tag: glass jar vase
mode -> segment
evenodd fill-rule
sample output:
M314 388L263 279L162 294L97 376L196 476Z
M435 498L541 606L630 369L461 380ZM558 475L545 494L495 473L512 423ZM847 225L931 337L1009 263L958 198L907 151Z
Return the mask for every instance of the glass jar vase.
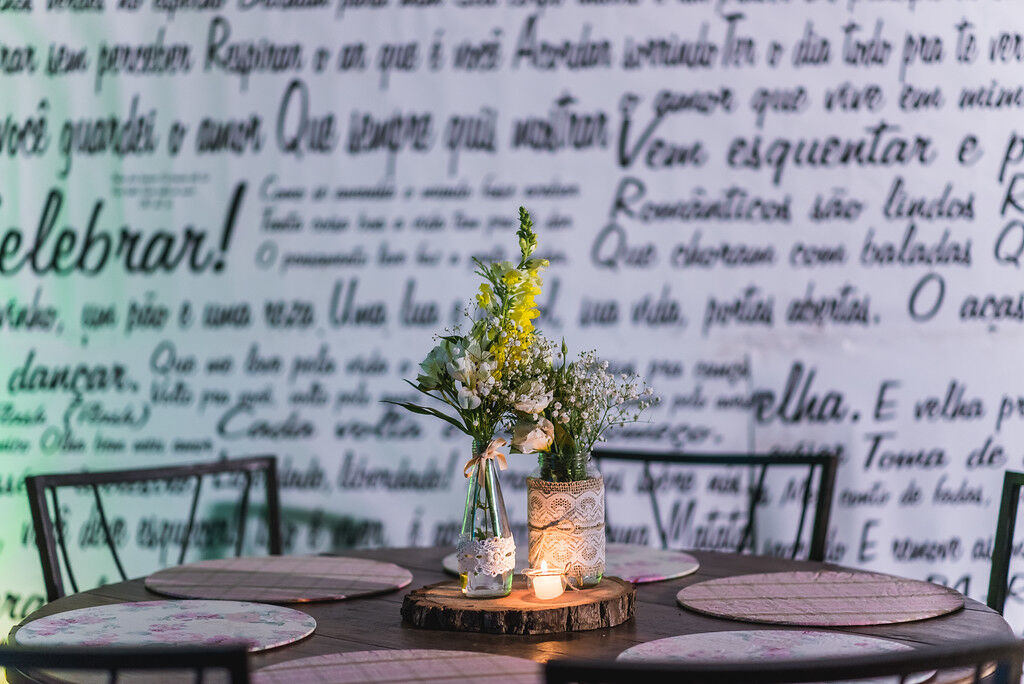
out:
M605 494L603 478L588 454L538 454L538 467L527 480L529 545L529 563L531 568L539 568L544 561L548 567L561 569L574 586L584 588L598 585L605 574Z

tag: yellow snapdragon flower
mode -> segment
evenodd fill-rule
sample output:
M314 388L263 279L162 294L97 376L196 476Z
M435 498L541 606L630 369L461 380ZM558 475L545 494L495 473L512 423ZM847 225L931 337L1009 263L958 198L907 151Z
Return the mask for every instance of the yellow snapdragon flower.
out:
M538 317L539 313L536 308L523 306L519 306L512 309L509 313L510 319L518 326L525 326L529 324L532 319Z
M489 311L494 300L494 294L490 284L488 283L482 283L480 286L480 292L475 296L480 307Z

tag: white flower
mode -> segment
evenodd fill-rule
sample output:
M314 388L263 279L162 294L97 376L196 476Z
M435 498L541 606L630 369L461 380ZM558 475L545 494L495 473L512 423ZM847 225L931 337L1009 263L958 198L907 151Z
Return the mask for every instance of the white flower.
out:
M467 355L462 355L448 362L447 367L448 374L455 380L462 383L467 383L474 370L473 364Z
M480 406L481 400L479 396L467 387L460 385L457 396L459 405L461 408L470 410L475 409Z
M447 363L446 368L449 375L456 381L470 388L476 389L482 385L488 385L484 395L489 392L494 383L493 375L496 369L496 362L490 352L484 351L477 340L472 340L463 347L457 349L453 356L454 358Z
M513 428L512 446L521 453L527 454L548 451L554 439L554 427L550 420L541 417L538 423L519 423Z
M477 391L481 397L487 397L493 389L495 385L495 379L492 374L479 379L476 388Z
M521 395L519 400L514 403L514 408L519 411L534 415L538 414L546 408L551 401L554 393L550 391L545 392L541 382L534 380L525 388L521 388Z
M465 352L474 364L479 364L493 358L489 352L483 350L480 346L479 341L474 339L466 347Z

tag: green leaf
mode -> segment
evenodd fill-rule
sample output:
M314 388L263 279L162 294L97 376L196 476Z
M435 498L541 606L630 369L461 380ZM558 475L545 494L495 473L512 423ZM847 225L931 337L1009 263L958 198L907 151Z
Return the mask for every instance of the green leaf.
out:
M398 406L417 414L435 417L447 422L466 434L470 436L470 433L464 425L454 418L445 414L439 410L410 403L404 402L386 400L383 402Z
M431 393L433 391L441 391L439 390L427 390L421 387L417 384L407 379L404 379L404 383L405 382L418 391L427 396L433 399L444 401L443 398L437 396Z

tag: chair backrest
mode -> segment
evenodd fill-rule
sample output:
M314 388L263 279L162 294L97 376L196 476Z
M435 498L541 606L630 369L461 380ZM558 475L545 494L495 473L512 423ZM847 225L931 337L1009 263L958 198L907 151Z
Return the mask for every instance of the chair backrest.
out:
M162 672L193 671L196 682L211 681L206 675L208 671L224 671L228 678L213 681L228 681L232 684L246 684L249 680L247 649L244 644L195 647L96 648L42 648L0 647L0 667L17 671L34 681L38 678L37 671L78 671L103 673L105 682L117 682L120 673L144 671L157 676Z
M595 450L592 456L602 464L606 461L640 462L650 485L648 493L656 526L663 549L668 547L667 533L661 514L650 468L652 463L663 463L676 465L725 466L739 465L760 467L756 486L749 489L746 525L736 551L741 552L753 540L757 502L761 499L767 471L770 467L805 467L809 469L802 493L802 507L791 556L796 557L802 541L803 530L812 498L811 484L816 470L820 470L808 554L809 560L824 561L826 540L839 456L832 454L805 455L801 454L666 454L611 450Z
M868 678L892 677L902 684L918 673L956 671L964 675L956 681L979 683L983 681L993 684L1020 684L1024 644L1008 635L1005 639L951 644L940 648L931 646L918 649L873 655L836 658L819 658L770 662L726 663L719 662L691 663L675 662L655 663L620 661L549 661L544 668L547 684L633 684L637 682L652 684L685 682L689 684L794 684L812 682L848 682Z
M1009 567L1021 488L1024 483L1024 472L1005 471L1000 507L997 520L995 537L991 557L991 567L987 601L987 605L1001 614L1004 610L1008 587Z
M265 485L268 533L268 550L271 555L281 555L280 507L276 460L275 456L256 456L203 463L117 471L64 473L29 476L25 481L48 600L52 601L66 594L61 565L61 560L73 592L79 591L68 552L58 492L63 487L86 487L91 488L105 542L122 580L128 579L117 550L104 507L100 489L104 485L171 480L194 479L195 484L178 562L183 563L194 530L200 493L204 476L235 473L244 476L244 487L238 508L235 556L241 554L249 505L249 498L254 475L261 474Z

